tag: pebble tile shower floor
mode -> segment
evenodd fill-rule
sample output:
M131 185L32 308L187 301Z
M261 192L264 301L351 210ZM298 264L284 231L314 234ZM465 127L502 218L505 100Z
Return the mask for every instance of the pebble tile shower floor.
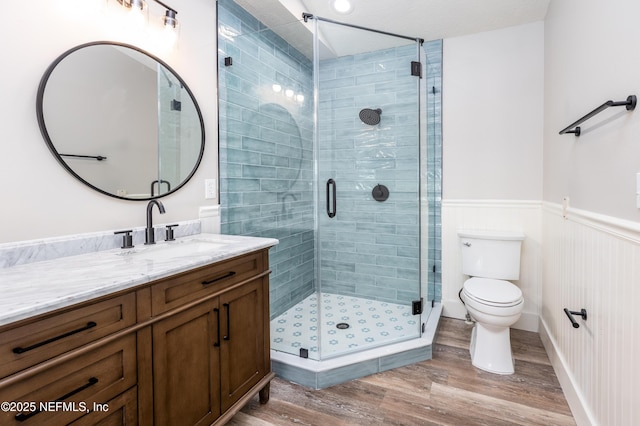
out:
M322 359L418 337L420 316L414 316L410 305L403 305L329 293L315 293L271 321L271 349L298 355L301 349L308 349L308 358L316 360ZM343 328L344 324L348 324L348 328Z

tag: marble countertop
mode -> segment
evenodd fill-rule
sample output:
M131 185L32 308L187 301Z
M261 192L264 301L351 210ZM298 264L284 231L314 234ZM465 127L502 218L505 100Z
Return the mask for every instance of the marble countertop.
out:
M0 326L119 291L127 289L194 268L272 246L279 242L275 239L213 234L197 234L166 242L162 241L152 246L138 245L131 249L113 249L14 266L0 269Z

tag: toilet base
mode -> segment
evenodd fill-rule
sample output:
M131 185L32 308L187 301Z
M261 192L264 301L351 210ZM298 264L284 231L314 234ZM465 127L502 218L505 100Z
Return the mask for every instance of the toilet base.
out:
M514 362L512 356L510 341L510 327L497 327L476 322L472 332L470 347L470 352L472 361L472 365L485 371L497 374L508 375L514 373Z

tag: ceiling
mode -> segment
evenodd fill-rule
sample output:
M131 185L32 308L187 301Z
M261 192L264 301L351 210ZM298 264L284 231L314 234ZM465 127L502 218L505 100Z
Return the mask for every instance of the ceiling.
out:
M354 9L348 14L340 14L332 10L329 0L235 0L238 4L280 35L300 51L307 54L311 51L311 43L309 33L312 25L301 22L303 12L311 13L315 16L349 24L426 40L433 40L453 37L498 29L544 20L550 0L351 0ZM348 34L340 32L336 26L332 26L331 30L320 28L321 39L325 56L330 53L338 56L371 50L371 46L378 48L387 47L381 38L372 40L371 34L358 40L353 31Z

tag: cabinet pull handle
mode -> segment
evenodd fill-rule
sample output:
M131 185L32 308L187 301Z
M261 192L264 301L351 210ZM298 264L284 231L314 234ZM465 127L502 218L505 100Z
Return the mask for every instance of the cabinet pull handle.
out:
M64 400L98 383L99 380L95 377L89 378L87 383L54 400L54 402L59 402ZM15 415L15 419L20 422L23 422L41 412L39 408L27 414L21 413Z
M207 286L205 285L209 285L218 281L220 281L233 276L237 273L235 271L231 271L219 277L211 279L212 280L206 280L202 282L202 285Z
M17 354L21 354L26 352L48 344L53 342L70 336L97 326L97 322L89 321L86 326L80 328L49 339L32 345L25 348L19 347L13 348L13 352Z
M217 321L217 339L215 343L214 341L214 347L219 347L220 345L220 334L221 336L220 329L220 311L218 308L214 308L214 312L216 313Z
M224 306L226 311L227 327L227 332L225 336L223 336L223 340L230 340L230 306L228 303L224 303L223 306Z

